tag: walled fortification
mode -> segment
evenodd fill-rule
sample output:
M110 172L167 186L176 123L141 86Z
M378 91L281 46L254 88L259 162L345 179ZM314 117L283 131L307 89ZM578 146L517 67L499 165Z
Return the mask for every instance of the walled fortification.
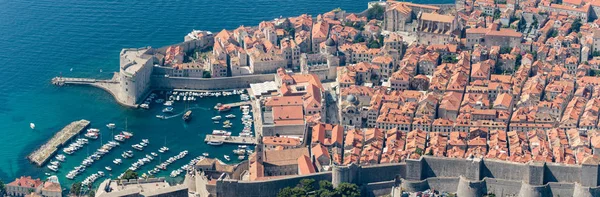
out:
M399 195L403 191L420 191L432 189L444 192L456 193L460 196L480 196L491 193L501 196L511 195L528 197L539 196L598 196L600 191L598 179L599 168L597 164L571 165L532 162L525 164L494 160L480 159L464 159L424 156L419 160L406 160L406 162L394 164L383 164L372 166L334 166L331 172L324 172L310 175L251 182L225 179L217 181L216 191L212 194L218 196L275 196L280 189L290 186L296 186L301 179L310 178L317 180L330 180L336 186L343 182L355 183L360 186L364 196L374 196L384 194L390 194L393 190L395 195Z

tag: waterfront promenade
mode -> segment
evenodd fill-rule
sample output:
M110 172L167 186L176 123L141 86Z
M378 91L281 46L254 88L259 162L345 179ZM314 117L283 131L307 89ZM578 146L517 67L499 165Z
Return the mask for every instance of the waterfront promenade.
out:
M33 152L27 157L30 161L38 166L43 166L51 156L53 156L56 151L75 136L90 125L90 121L81 119L81 120L72 122L57 133L49 140L43 145Z
M253 145L257 144L256 139L252 137L229 136L224 136L214 135L207 134L204 141L207 142L220 142L232 144L249 145Z

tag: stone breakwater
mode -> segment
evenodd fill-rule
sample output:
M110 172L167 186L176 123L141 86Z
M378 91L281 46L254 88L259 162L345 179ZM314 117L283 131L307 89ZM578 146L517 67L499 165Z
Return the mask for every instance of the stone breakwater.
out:
M81 119L83 120L75 121L66 126L58 132L50 139L44 144L27 156L30 161L38 166L41 166L45 164L51 156L53 156L57 150L79 133L90 125L90 121Z
M432 189L444 192L456 193L460 196L482 196L491 192L499 196L577 196L600 196L600 169L597 161L588 161L581 165L572 165L530 162L526 164L486 159L461 159L424 156L417 160L406 160L406 162L393 164L383 164L372 166L336 166L329 172L261 181L245 181L222 178L217 180L216 185L203 184L196 180L196 188L210 193L216 196L276 196L278 191L284 187L295 186L301 179L308 178L318 180L329 180L336 186L343 182L348 182L358 184L366 196L372 196L384 194L392 194L399 197L402 191L420 191Z

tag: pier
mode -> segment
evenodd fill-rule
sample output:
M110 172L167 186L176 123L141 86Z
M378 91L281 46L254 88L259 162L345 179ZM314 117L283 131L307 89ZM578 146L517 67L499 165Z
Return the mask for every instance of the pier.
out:
M53 156L57 150L63 146L75 136L90 125L90 121L81 119L81 120L72 122L57 133L50 139L36 150L27 156L30 161L38 166L42 166L47 162L49 158Z
M213 135L207 134L204 141L207 142L220 142L232 144L249 145L253 145L257 144L255 138L253 137L249 137L231 136L227 136Z
M118 81L114 80L115 79L107 80L103 80L88 78L76 78L58 77L54 77L51 82L52 84L60 86L67 84L87 84L106 83L118 83Z
M232 103L224 104L225 105L232 107L238 107L246 105L251 105L252 103L249 99L248 101L244 101Z

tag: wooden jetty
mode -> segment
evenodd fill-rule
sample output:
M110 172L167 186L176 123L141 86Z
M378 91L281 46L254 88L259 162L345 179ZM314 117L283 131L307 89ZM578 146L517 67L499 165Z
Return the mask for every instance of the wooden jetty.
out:
M254 145L256 144L256 139L253 137L249 137L231 136L227 136L215 135L207 134L205 138L205 142L220 142L232 144Z
M57 150L63 146L68 142L75 136L89 126L90 121L81 119L81 120L72 122L54 135L54 136L36 150L27 156L30 161L38 166L44 165L48 160L50 158L54 155Z

